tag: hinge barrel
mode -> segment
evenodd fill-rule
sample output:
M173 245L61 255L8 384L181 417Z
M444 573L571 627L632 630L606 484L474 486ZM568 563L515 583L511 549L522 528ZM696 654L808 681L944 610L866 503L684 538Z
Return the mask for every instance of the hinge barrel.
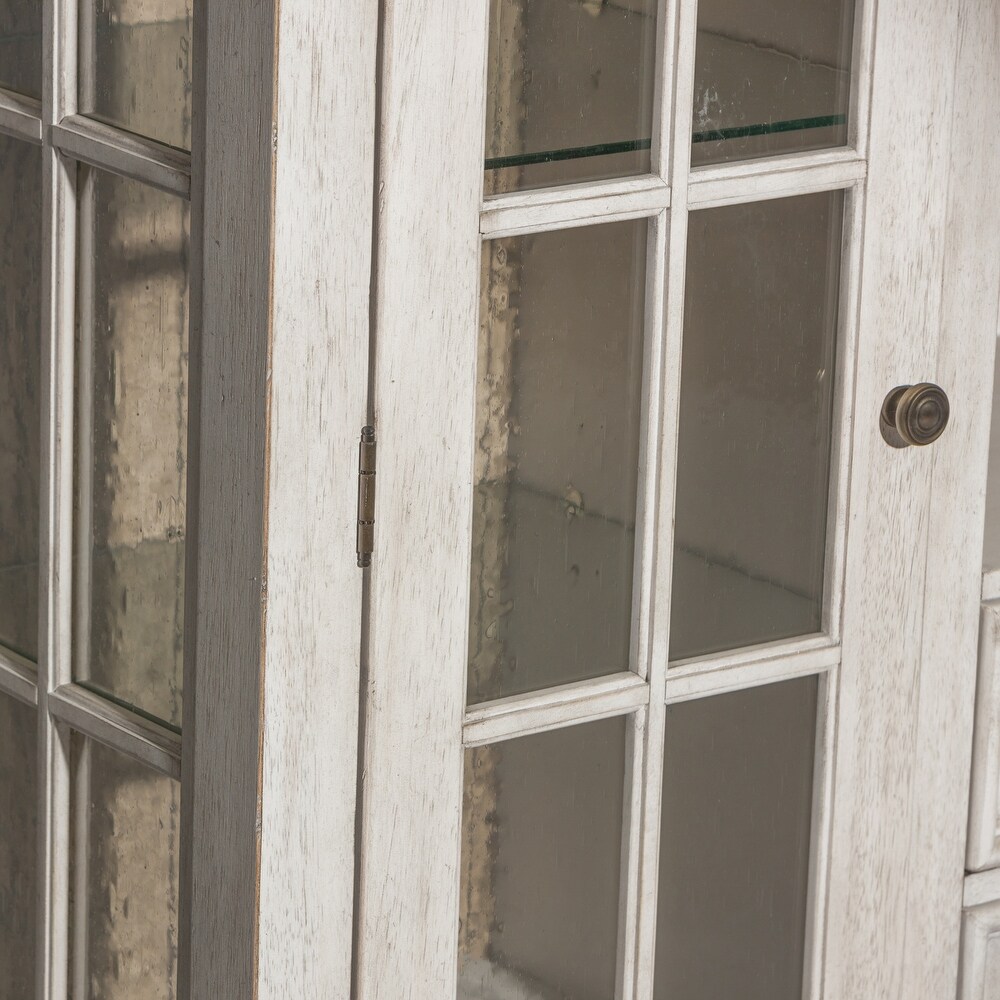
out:
M357 554L358 566L364 568L370 566L374 547L376 451L375 430L373 426L366 426L362 428L359 452L357 544Z

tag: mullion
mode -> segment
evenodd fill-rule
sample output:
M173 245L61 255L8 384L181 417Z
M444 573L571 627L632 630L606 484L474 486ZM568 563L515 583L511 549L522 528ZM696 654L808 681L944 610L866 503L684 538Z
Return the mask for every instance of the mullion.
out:
M673 539L673 520L681 347L683 333L691 138L697 8L696 0L674 0L669 25L673 44L671 77L663 88L673 87L669 102L672 114L668 161L664 164L671 190L671 208L667 219L662 262L664 276L663 353L661 374L663 406L659 429L658 500L655 507L656 537L650 609L652 617L649 665L650 702L644 728L644 738L637 750L636 773L642 785L641 810L635 821L639 825L634 949L623 967L632 973L620 983L621 1000L651 1000L655 951L655 923L666 706L665 691L668 662Z
M75 111L77 11L75 0L45 0L43 11L43 150L45 227L43 241L43 375L42 518L38 685L39 719L39 889L36 1000L63 1000L68 994L69 953L68 942L70 846L70 813L69 732L50 712L49 694L71 679L71 608L73 439L75 230L76 224L75 170L69 170L52 143L51 126Z

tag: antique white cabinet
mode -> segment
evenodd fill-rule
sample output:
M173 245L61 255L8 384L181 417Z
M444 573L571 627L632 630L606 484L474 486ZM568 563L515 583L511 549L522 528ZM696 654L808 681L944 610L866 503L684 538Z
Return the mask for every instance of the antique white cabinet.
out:
M295 997L343 1000L977 1000L1000 998L1000 723L998 517L986 499L1000 288L1000 7L992 0L363 0L350 4L265 0L2 0L0 25L0 995L40 1000Z

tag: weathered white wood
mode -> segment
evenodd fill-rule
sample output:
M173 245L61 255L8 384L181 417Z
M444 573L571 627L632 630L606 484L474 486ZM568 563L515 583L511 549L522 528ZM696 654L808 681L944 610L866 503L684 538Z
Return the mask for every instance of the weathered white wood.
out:
M967 908L1000 900L1000 869L995 868L970 874L965 877L963 893L963 906Z
M634 845L635 913L620 914L620 922L635 922L634 931L621 944L633 946L622 958L622 1000L644 1000L651 995L653 979L665 712L665 693L669 656L669 632L673 554L674 489L676 478L687 243L691 132L697 19L697 6L695 0L676 0L664 29L670 45L662 57L670 69L662 74L663 83L674 91L662 97L671 109L672 126L664 166L669 172L673 203L663 231L663 285L657 284L657 293L663 296L663 347L655 373L661 402L654 426L659 427L655 490L650 501L655 532L648 561L650 576L648 677L651 703L636 734L643 736L634 768L642 785L642 808L629 814L628 842ZM633 827L639 828L637 841L633 840Z
M5 134L41 145L43 130L41 102L0 88L0 133Z
M624 672L606 677L572 683L537 693L515 695L466 710L463 728L463 744L468 747L488 744L499 740L557 729L585 720L595 720L632 712L649 703L649 688L645 681L634 673Z
M358 433L365 419L374 151L376 3L329 5L292 1L196 8L193 203L191 449L185 698L182 777L185 865L182 874L181 994L193 997L350 997L362 577L354 555Z
M0 692L9 695L26 704L37 705L37 681L35 664L11 650L0 648Z
M816 749L815 753L808 896L806 911L805 951L803 969L803 1000L820 1000L823 996L824 961L825 955L826 902L830 869L830 840L832 828L832 806L835 777L839 666L832 666L820 679L817 703Z
M845 192L838 325L838 337L835 364L834 406L831 424L832 434L824 584L823 631L838 642L841 634L848 530L850 476L855 417L854 407L857 351L860 334L859 307L862 269L865 200L863 183Z
M189 153L81 116L72 115L64 118L50 128L51 140L56 148L78 160L186 198L190 197L191 157Z
M558 188L498 195L486 198L480 218L480 229L485 239L533 232L557 230L597 221L622 221L655 215L668 208L670 203L670 188L658 177L643 177L570 185Z
M866 162L853 151L846 148L825 151L800 153L739 163L695 168L691 173L690 204L692 208L708 208L834 190L848 187L865 178Z
M364 419L368 365L374 153L374 77L378 6L374 0L343 5L281 0L278 27L270 380L265 642L258 997L277 1000L293 995L348 999L351 982L361 634L362 578L356 555L358 439ZM302 109L323 108L318 119Z
M787 650L761 650L759 656L747 649L746 655L722 658L701 668L671 668L667 674L665 696L668 703L677 703L699 697L758 686L829 671L840 663L840 647L827 641L799 651L791 643Z
M1000 351L996 351L993 382L993 403L992 408L985 521L985 531L983 549L983 572L982 601L992 601L1000 598L1000 406L997 399L1000 389Z
M831 665L839 661L836 644L827 634L816 633L799 637L772 641L725 651L672 661L669 677L676 678L735 669L767 661L780 660L805 654L822 653L830 659L819 661L825 665Z
M982 382L989 376L996 303L995 285L983 295L982 276L997 258L995 186L988 180L989 146L997 126L980 95L997 90L996 7L987 0L935 0L920 7L885 0L879 5L866 221L850 531L847 567L827 959L826 995L839 998L954 997L965 807L973 694L979 561L988 395ZM887 453L874 418L884 396L895 384L932 379L944 385L954 402L951 427L934 448Z
M962 963L960 979L959 1000L993 1000L1000 992L1000 900L966 908L964 912L962 928Z
M638 956L638 943L640 904L642 889L642 847L644 819L646 742L646 725L650 713L647 707L630 716L627 722L623 803L623 825L621 841L621 879L619 900L616 978L616 1000L633 1000ZM645 693L648 698L649 685L644 683Z
M456 991L462 767L461 733L466 672L474 420L474 387L479 300L484 84L488 5L484 4L430 4L423 0L393 0L383 8L380 144L373 394L375 424L380 438L375 549L370 575L361 866L359 887L356 1000L453 997ZM413 102L414 95L426 95L428 103Z
M875 0L855 0L855 35L851 66L851 92L850 103L851 113L848 123L848 145L856 151L860 157L867 159L869 144L871 103L873 83L873 70L875 51L875 31L877 18L878 4Z
M641 678L649 679L651 671L652 609L655 603L656 564L661 526L658 519L662 441L662 412L665 405L673 405L674 400L664 398L663 364L666 351L665 336L667 258L669 233L668 215L661 213L648 225L645 285L645 304L640 435L633 583L632 620L630 638L630 669Z
M48 709L52 716L77 731L110 747L171 778L180 779L181 745L180 735L161 725L141 717L75 684L66 684L50 693L47 700Z
M69 733L49 714L49 693L72 680L73 408L74 376L76 210L76 166L64 163L52 145L48 127L75 111L76 79L77 5L71 0L43 0L43 208L44 216L42 292L42 432L40 500L42 506L39 575L38 738L39 742L38 891L36 954L36 995L39 1000L62 1000L67 996L69 958L68 933L70 842Z
M969 818L969 829L966 860L967 869L976 871L1000 864L1000 601L982 605L979 638L978 671Z

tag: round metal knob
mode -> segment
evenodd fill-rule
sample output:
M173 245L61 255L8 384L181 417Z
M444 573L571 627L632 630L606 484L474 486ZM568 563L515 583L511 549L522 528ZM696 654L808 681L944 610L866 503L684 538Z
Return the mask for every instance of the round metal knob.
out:
M943 389L933 383L919 383L914 385L896 387L885 397L880 417L880 425L883 437L892 447L925 446L937 440L944 431L948 423L950 412L949 400Z

